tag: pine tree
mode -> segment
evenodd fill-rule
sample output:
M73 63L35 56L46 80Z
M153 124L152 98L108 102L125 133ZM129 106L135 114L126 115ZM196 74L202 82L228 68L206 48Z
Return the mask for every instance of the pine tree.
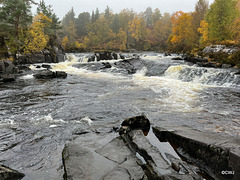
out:
M21 47L23 44L22 40L21 42L20 33L24 31L22 30L27 29L27 28L31 21L32 20L31 11L30 1L16 0L5 0L2 2L2 6L0 10L0 20L1 18L0 25L0 30L1 34L0 36L4 36L5 39L7 44L10 49L11 53L16 57L17 52L21 51Z

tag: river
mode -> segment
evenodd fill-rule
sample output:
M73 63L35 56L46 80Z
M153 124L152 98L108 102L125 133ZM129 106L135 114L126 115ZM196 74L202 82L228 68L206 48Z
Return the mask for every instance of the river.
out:
M164 127L169 126L188 126L201 131L218 133L219 135L240 137L240 75L235 75L233 69L220 69L206 68L194 66L182 61L171 60L172 57L165 57L159 53L144 53L139 55L141 60L137 67L136 73L130 75L126 69L120 68L114 66L119 60L103 62L112 64L112 68L101 68L101 62L86 62L88 54L68 54L68 61L52 65L53 70L60 70L68 73L68 77L64 79L38 80L33 77L33 72L19 76L15 82L11 83L0 84L0 163L24 173L24 180L38 179L43 180L62 179L63 171L61 159L61 153L65 143L76 137L75 132L84 127L101 129L107 126L119 126L124 119L144 113L150 120L153 125ZM91 119L91 126L85 123L84 119ZM32 71L37 71L36 65L31 65ZM132 57L131 53L124 56Z

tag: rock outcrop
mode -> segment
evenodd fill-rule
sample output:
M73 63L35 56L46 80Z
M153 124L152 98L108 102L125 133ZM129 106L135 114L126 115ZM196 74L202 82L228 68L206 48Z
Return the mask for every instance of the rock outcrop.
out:
M123 55L107 51L102 51L104 52L95 52L93 56L92 54L92 56L88 58L88 62L98 61L105 60L112 60L125 59L125 57Z
M207 46L203 51L203 54L208 54L215 53L224 52L222 53L232 54L237 51L239 51L239 48L237 47L227 47L224 45L209 45L211 46Z
M64 61L65 53L59 48L55 46L50 50L51 51L47 50L46 49L38 53L32 54L28 54L24 55L20 54L17 55L17 59L13 62L17 65L26 64L43 63L55 63L62 62Z

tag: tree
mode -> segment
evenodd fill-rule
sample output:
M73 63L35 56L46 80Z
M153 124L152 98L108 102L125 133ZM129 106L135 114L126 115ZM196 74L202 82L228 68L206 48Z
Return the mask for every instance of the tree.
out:
M120 15L116 14L113 16L113 19L110 26L112 30L114 33L118 33L121 27L119 16Z
M110 24L111 21L113 16L109 7L108 5L107 8L105 10L104 16L107 21L109 21Z
M33 20L33 22L30 27L28 33L29 33L27 37L25 39L24 53L32 53L30 54L36 53L41 51L47 46L49 38L44 32L44 29L50 25L52 21L51 19L50 19L42 13L37 14Z
M84 13L80 13L77 19L75 20L77 32L78 37L82 38L83 37L87 35L88 34L88 30L87 28L90 23L90 14L87 12L82 12Z
M210 41L214 42L215 41L220 42L224 40L228 40L232 39L230 28L229 28L236 17L237 13L236 5L237 1L233 0L215 0L215 2L211 5L209 10L206 15L205 19L209 25L209 37Z
M152 26L153 22L152 24L152 13L153 15L152 8L150 7L148 7L144 13L144 18L147 26Z
M47 6L44 1L45 0L41 0L37 8L37 14L42 13L50 19L52 20L50 25L48 29L45 30L47 34L52 36L55 35L56 37L56 30L60 29L61 27L60 25L61 21L59 21L59 17L58 19L55 13L53 13L53 10L51 5L49 5Z
M93 49L98 50L103 49L105 50L110 49L113 47L114 43L115 35L111 29L110 29L108 21L103 17L102 17L97 20L97 21L90 25L89 26L89 32L87 37L85 37L84 42L84 46L88 49Z
M126 32L128 31L128 23L134 19L135 13L133 10L125 9L123 9L119 14L119 19L122 30Z
M170 22L171 17L169 13L164 13L163 17L155 23L153 31L153 46L154 46L156 50L166 50L168 46L168 42L167 42L169 37L172 32L172 25L171 20Z
M17 53L18 52L19 52L23 43L20 39L20 33L25 29L27 29L28 24L31 22L32 18L31 13L31 9L29 1L15 0L4 0L2 6L0 10L0 20L1 18L0 27L0 36L5 37L0 39L4 39L7 41L5 41L7 45L10 49L10 51L14 56L15 57Z
M91 20L92 24L93 23L98 20L100 16L99 10L97 7L95 11L96 12L92 11Z
M169 42L171 46L174 51L183 52L185 52L191 50L194 46L195 45L194 38L194 33L192 25L193 18L191 14L189 13L185 13L181 11L177 11L172 17L171 20L173 25L172 32L173 32L171 36L169 38Z
M201 34L199 30L198 30L200 27L201 22L204 20L205 15L207 12L209 6L209 2L206 0L198 0L198 1L195 6L195 12L193 14L193 26L195 42L197 45L201 36ZM204 41L203 39L206 39L206 35L205 37L201 40L202 43L202 40Z
M162 16L159 9L157 8L156 8L153 13L152 16L152 21L153 25L159 20L160 20Z
M72 8L64 17L62 21L62 25L65 27L69 25L71 23L69 22L74 22L75 20L75 13L73 7Z
M120 51L126 50L127 38L127 33L121 29L120 29L116 37L117 46L119 47L115 48L120 50L122 50Z
M131 38L131 42L130 42L132 47L139 49L143 49L147 42L147 35L146 26L142 18L138 18L136 17L131 21L129 22L128 31L129 34Z
M200 34L201 32L202 36L200 40L200 44L203 45L204 48L209 41L209 24L204 20L202 20L200 24L200 28L199 26L198 30Z

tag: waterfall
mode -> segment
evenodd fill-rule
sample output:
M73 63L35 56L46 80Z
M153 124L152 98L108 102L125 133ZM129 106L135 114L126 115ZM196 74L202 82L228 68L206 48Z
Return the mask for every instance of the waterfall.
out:
M193 66L183 65L178 65L176 66L170 66L165 72L165 76L171 79L178 79L187 82L199 83L208 85L221 86L227 86L225 87L234 86L239 86L240 84L240 76L235 74L235 72L231 70L225 69L206 68Z

